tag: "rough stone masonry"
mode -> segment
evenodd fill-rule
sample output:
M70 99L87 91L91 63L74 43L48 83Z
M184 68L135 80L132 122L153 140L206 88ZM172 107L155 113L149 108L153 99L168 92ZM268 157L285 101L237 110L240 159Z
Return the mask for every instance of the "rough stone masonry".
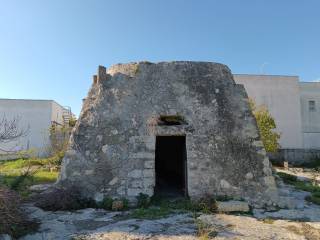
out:
M255 206L271 205L277 202L278 195L270 164L258 132L256 123L249 107L248 98L244 87L235 83L228 67L219 63L178 61L154 63L144 62L114 65L107 70L100 65L97 75L93 75L93 84L84 102L79 119L71 135L69 148L64 157L58 185L73 184L80 187L84 195L99 201L106 197L134 199L140 193L151 196L155 193L156 181L156 142L158 136L185 136L184 193L192 199L197 199L209 196L227 196L236 199L243 199Z

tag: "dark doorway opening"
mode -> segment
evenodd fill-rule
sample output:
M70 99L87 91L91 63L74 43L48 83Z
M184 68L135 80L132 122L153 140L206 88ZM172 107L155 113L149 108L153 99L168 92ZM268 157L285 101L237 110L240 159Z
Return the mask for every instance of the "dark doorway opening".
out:
M156 184L155 191L156 195L159 195L169 197L174 197L185 196L187 195L186 186L187 186L186 181L187 177L186 166L186 140L185 136L157 136L156 139L155 164L156 180Z

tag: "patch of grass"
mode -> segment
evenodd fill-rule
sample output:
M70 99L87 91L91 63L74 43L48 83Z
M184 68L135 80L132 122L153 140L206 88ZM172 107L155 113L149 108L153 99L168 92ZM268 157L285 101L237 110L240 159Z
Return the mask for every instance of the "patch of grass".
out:
M306 195L305 200L311 202L315 204L320 205L320 197L316 196L315 195L315 194L310 195L312 196L307 196Z
M320 158L316 157L312 158L309 162L304 162L303 164L299 165L300 167L307 168L313 168L317 169L320 168Z
M282 178L284 182L288 184L293 185L296 189L309 192L311 193L311 196L308 196L304 199L307 201L311 202L315 204L320 205L320 187L316 185L312 185L312 183L298 180L299 179L295 176L285 173L278 173L278 175Z
M150 197L148 195L141 193L136 197L137 199L137 207L140 208L147 208L150 204Z
M284 183L290 184L294 184L298 180L296 176L282 172L278 172L277 175L282 179Z
M215 229L207 224L198 219L195 222L197 226L197 235L199 239L200 240L208 240L216 237L218 233Z
M206 213L211 213L214 211L215 205L215 200L213 199L203 199L199 201L195 202L190 200L190 199L185 198L181 199L172 199L152 197L150 205L159 206L164 208L168 208L177 211L201 212Z
M152 206L148 208L140 208L133 210L131 214L129 215L131 218L142 219L151 219L149 220L164 218L170 215L173 212L169 208Z
M264 223L269 224L273 224L275 221L275 219L270 218L266 218L261 221Z
M101 203L98 203L98 207L101 208L105 209L106 210L111 210L112 208L113 199L109 197L104 197Z
M46 159L22 159L12 160L0 162L0 183L6 186L19 192L23 196L27 196L29 192L28 189L31 185L47 183L55 182L58 176L58 170L50 171L48 165L52 159L48 158Z

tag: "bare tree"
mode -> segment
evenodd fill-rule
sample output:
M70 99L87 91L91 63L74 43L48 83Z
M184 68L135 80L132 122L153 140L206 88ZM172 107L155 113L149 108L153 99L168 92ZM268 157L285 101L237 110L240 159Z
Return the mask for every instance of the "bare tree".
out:
M29 132L29 126L27 127L23 127L19 125L21 118L18 116L16 116L10 119L9 119L4 115L0 121L0 151L7 152L16 152L11 150L5 149L4 148L3 144L15 141L22 137L26 136Z

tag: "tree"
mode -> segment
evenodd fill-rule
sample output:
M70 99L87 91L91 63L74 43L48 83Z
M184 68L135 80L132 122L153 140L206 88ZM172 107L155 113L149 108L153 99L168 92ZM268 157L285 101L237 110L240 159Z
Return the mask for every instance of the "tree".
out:
M18 140L18 139L27 135L29 131L29 127L24 128L20 126L20 122L21 118L17 116L16 116L11 119L9 119L4 115L0 121L0 151L7 152L16 152L8 149L5 149L4 144Z
M250 106L252 110L254 116L255 116L260 134L261 139L267 152L276 152L280 146L278 142L280 138L280 134L276 132L275 133L276 125L275 121L266 107L262 105L257 107L253 100L251 98L250 100Z
M76 119L72 117L67 124L61 125L57 124L53 124L50 128L49 130L50 136L50 142L48 146L47 147L47 152L49 156L53 157L53 164L59 166L61 165L61 162L66 150L67 150L69 139L72 129L75 125L77 120Z

